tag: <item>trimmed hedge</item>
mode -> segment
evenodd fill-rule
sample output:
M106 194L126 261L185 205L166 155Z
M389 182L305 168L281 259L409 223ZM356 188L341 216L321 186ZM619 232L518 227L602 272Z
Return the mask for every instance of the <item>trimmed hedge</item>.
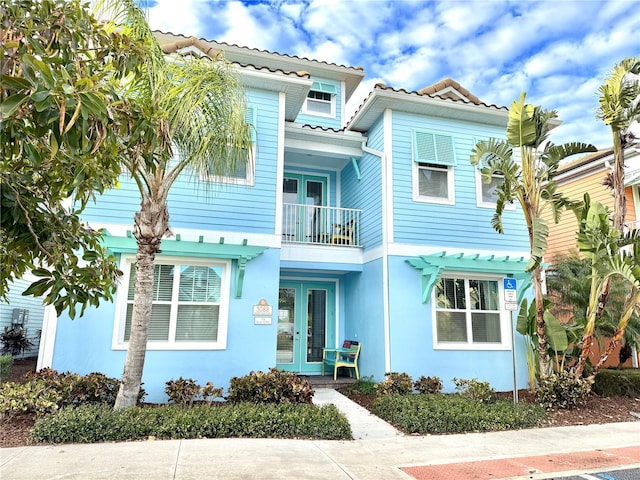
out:
M640 369L632 368L627 368L623 369L602 369L596 374L592 390L595 393L601 396L608 397L622 396L635 397L640 396Z
M376 399L373 410L375 414L408 433L427 434L460 433L478 431L493 431L537 427L546 417L546 413L542 406L522 403L515 406L510 402L501 400L490 404L483 404L459 394L442 394L438 395L391 395L381 396Z
M141 440L150 437L166 439L219 438L241 437L252 438L352 439L351 428L345 416L333 405L318 406L306 404L282 404L256 405L245 403L236 405L228 404L216 406L197 406L186 409L171 404L154 407L136 407L124 410L117 410L105 405L83 405L76 408L67 408L37 421L30 434L31 440L37 443L89 443L107 441Z

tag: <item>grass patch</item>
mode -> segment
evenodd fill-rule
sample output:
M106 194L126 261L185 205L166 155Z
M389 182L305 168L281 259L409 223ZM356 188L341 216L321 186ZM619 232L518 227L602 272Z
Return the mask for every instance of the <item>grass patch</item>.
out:
M258 405L244 403L235 405L227 404L213 407L207 406L196 406L192 408L184 408L174 405L141 408L137 407L117 411L106 405L83 405L76 408L67 408L38 420L31 431L30 439L37 443L88 443L112 441L139 440L154 437L161 439L222 438L238 437L255 438L352 439L351 430L347 419L333 405L319 406L307 404L280 404Z
M374 403L373 412L380 417L408 433L427 434L438 434L506 430L536 427L546 418L546 412L541 406L523 403L514 406L512 402L501 400L488 404L482 404L459 394L414 395L387 395L378 397Z

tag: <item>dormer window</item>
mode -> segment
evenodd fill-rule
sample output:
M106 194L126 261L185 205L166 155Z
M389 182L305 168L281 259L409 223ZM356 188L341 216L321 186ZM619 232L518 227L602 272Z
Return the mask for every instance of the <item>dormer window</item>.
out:
M314 82L307 96L302 112L306 114L320 116L331 117L335 117L335 110L337 90L336 86L334 85L322 82Z

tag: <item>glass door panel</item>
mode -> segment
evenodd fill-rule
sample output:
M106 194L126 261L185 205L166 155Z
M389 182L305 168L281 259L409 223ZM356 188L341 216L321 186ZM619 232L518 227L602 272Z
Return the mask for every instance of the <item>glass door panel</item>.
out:
M323 177L290 173L285 175L283 186L283 237L284 241L301 242L318 242L323 231L322 206L326 206L327 202L326 197L327 179Z
M298 223L297 218L298 215L297 208L291 205L298 204L298 195L299 179L295 178L285 178L283 188L283 201L284 205L283 226L283 236L284 240L294 241L296 238L297 227Z
M307 355L306 362L322 362L322 351L325 346L325 337L327 318L327 290L323 289L307 289Z
M278 322L277 353L277 363L285 363L292 364L294 361L294 343L295 321L295 306L296 292L295 288L280 288L279 293Z

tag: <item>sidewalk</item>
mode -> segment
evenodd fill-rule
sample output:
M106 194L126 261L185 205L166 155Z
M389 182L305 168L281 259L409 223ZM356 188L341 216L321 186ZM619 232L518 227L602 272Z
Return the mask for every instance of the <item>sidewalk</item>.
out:
M470 472L486 471L487 466L467 465L471 470L459 470L460 465L470 462L501 460L497 465L505 465L518 459L531 463L531 458L543 456L547 463L558 455L571 454L584 459L575 467L585 469L604 466L600 457L615 458L611 466L640 467L640 423L636 422L455 435L405 436L333 390L317 389L315 403L333 403L347 415L352 425L355 441L329 441L262 439L222 439L178 440L7 448L0 450L0 476L3 480L16 479L179 479L332 479L426 479L515 478L512 473L499 476L503 470L490 469L491 477L469 476ZM551 478L540 474L541 470L517 478ZM446 465L444 472L426 468ZM572 473L564 467L563 474Z

